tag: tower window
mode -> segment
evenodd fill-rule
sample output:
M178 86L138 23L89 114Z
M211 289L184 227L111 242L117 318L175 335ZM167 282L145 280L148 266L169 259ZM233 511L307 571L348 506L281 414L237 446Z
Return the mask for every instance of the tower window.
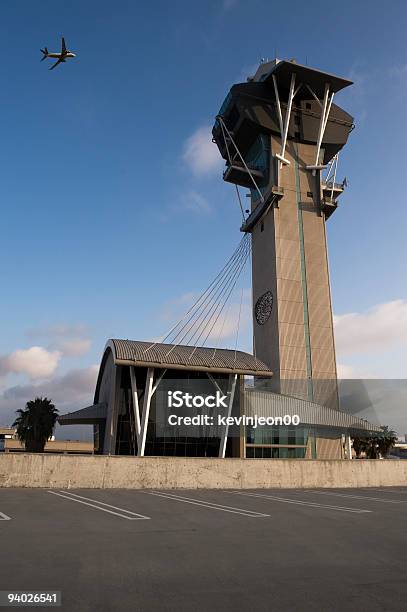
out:
M294 118L294 122L296 125L300 125L300 117L299 115L295 115Z
M306 103L306 109L310 110L311 108L311 103L307 102Z
M264 223L262 220L260 228L262 233L264 230Z
M300 132L296 131L294 134L295 139L300 140Z

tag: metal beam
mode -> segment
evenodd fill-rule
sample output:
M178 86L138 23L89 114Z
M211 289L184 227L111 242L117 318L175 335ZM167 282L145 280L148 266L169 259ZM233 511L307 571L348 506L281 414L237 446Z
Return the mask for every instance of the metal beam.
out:
M337 153L334 158L335 161L333 178L331 194L331 203L333 203L333 195L335 187L336 176L337 172L338 159L339 153Z
M153 381L154 372L154 368L148 368L147 372L145 389L143 401L143 405L140 434L138 438L138 456L144 456L145 446L149 415L151 402Z
M327 83L325 84L324 99L322 105L321 116L318 134L316 149L316 154L315 161L314 165L307 165L307 169L312 170L314 174L315 171L324 167L319 164L319 157L321 146L327 123L333 100L334 96L334 92L329 96L330 85Z
M307 83L306 85L307 89L308 89L319 105L322 109L322 104L321 102L315 93L312 89Z
M278 88L276 78L274 74L272 74L272 78L274 87L275 96L276 98L277 114L279 121L280 130L281 138L283 137L284 128L283 125L283 121L279 96Z
M163 371L156 381L153 387L151 392L151 396L153 396L155 393L159 385L159 384L167 371L167 369L164 369Z
M348 460L352 460L352 443L351 436L349 435L346 436L347 454L347 458Z
M254 178L252 173L248 167L230 132L227 127L223 120L223 118L219 115L217 118L223 126L227 133L229 138L235 149L237 154L241 161L246 171L249 175L253 183L255 188L257 191L262 202L264 202L264 198L262 193L259 188Z
M228 393L229 397L229 401L227 415L228 419L231 415L236 385L237 378L237 374L230 374L229 377ZM228 436L229 425L227 424L222 434L221 439L219 450L219 458L225 458L226 445Z
M224 393L223 391L217 382L209 372L206 373L209 379L213 384L218 391L222 394Z
M138 397L137 384L136 379L135 366L130 366L130 375L132 396L134 417L136 429L137 444L140 436L141 427L140 420L139 404Z
M296 76L294 72L291 76L291 80L286 113L284 122L283 122L279 95L276 77L272 75L273 82L276 100L277 112L279 122L281 138L281 150L279 154L278 153L274 156L280 161L280 167L283 165L290 165L290 161L284 158L286 146L293 99L298 92L302 85L301 83L295 91L294 89Z
M290 87L289 96L286 114L285 119L284 132L282 145L281 152L281 162L286 158L284 158L289 126L290 119L293 99L294 95L295 78L296 76L294 72L291 76L291 80Z

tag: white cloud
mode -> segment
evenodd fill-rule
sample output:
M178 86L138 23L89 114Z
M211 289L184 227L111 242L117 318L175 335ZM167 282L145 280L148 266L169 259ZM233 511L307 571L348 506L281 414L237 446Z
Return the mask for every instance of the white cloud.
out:
M356 61L351 68L346 77L353 82L353 85L345 89L338 93L338 98L337 103L346 107L347 111L355 114L357 123L361 123L366 120L367 112L367 106L366 99L368 95L370 83L374 80L374 76L367 71L363 62Z
M45 338L50 340L51 342L47 349L50 351L59 351L63 356L72 357L80 356L88 352L91 345L91 341L88 337L88 331L85 325L73 325L60 324L60 325L49 326L27 329L26 335L31 338Z
M391 77L402 78L400 77L405 77L407 74L407 64L398 64L400 65L395 65L390 68L389 73Z
M184 312L188 311L188 310L198 298L200 296L192 292L188 292L181 295L166 302L159 316L163 321L168 322L175 322L180 319Z
M99 366L93 365L87 368L70 370L65 374L43 382L33 382L28 384L11 387L5 390L0 396L0 424L11 424L15 418L15 411L19 408L23 408L27 401L31 400L37 396L46 396L52 400L61 414L81 408L92 403ZM69 434L73 430L69 429L66 433Z
M337 375L339 379L351 379L358 378L360 377L355 375L355 371L353 367L345 364L338 363L337 366Z
M173 203L168 206L165 212L160 214L159 218L162 223L167 223L173 221L173 215L185 215L185 213L191 213L195 215L206 216L213 213L213 209L205 197L195 190L192 189L180 196L177 203Z
M209 214L212 210L210 205L204 196L193 190L191 190L182 197L182 205L185 210L191 211L198 214Z
M337 352L341 355L378 352L383 353L397 346L407 346L407 301L399 299L377 305L363 313L351 313L334 317L335 335Z
M62 341L54 346L65 356L70 357L75 357L83 355L87 353L90 349L91 343L91 339L83 339L79 338L75 339Z
M338 379L345 380L349 380L353 379L362 380L372 379L383 378L383 371L382 376L378 376L378 375L369 371L362 367L343 363L337 363L337 373Z
M49 377L53 374L57 367L61 356L61 352L56 350L50 351L40 346L34 346L27 349L19 349L7 355L0 358L0 374L4 376L10 374L26 374L32 379L40 379Z
M31 328L26 331L26 336L32 338L41 338L45 337L49 338L76 337L74 338L81 337L87 335L87 327L84 325L79 325L60 324L54 325Z
M223 347L228 343L234 346L238 327L239 325L239 340L249 326L251 319L251 289L244 289L239 324L239 318L241 291L236 291L220 313L215 301L202 302L196 307L191 312L165 342L171 342L177 332L185 325L185 329L180 334L176 341L182 343L202 344L206 338L205 346L216 346ZM175 322L180 321L185 314L198 299L200 295L192 293L186 293L168 302L161 314L162 319ZM188 329L185 339L181 339Z
M216 145L212 141L211 126L202 126L195 131L186 141L184 145L183 158L184 161L192 171L195 176L202 176L214 172L219 171L223 165L223 161Z

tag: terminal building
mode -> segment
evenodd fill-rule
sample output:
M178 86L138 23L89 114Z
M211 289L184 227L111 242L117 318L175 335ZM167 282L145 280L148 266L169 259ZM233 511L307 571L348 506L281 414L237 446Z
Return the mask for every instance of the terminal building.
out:
M268 382L272 380L272 370L252 355L239 351L199 347L191 358L192 346L180 346L156 344L150 349L151 343L112 339L106 345L98 377L93 405L59 417L59 424L93 424L95 453L116 455L269 458L301 458L338 459L351 457L350 439L353 434L377 430L375 426L341 411L300 398L279 394L268 390ZM169 433L158 427L158 417L164 406L165 394L158 394L159 389L201 389L203 380L215 391L219 389L228 397L224 415L240 414L249 417L281 417L285 415L299 415L300 425L289 427L283 424L273 426L243 427L237 432L226 426L214 430L204 426L198 431L194 427L190 436L187 431L172 427ZM246 384L251 378L255 384Z
M326 223L336 209L346 182L336 182L338 156L354 126L352 117L333 102L336 93L352 84L349 80L290 61L273 60L262 64L247 82L233 85L219 110L213 129L213 139L225 161L224 180L249 191L250 210L242 212L243 246L238 248L252 252L253 354L180 342L156 343L113 339L108 341L102 358L93 406L59 417L60 424L93 424L95 452L105 454L199 456L262 458L351 459L351 436L378 430L376 426L341 411L339 402L326 236ZM255 427L245 424L238 427L203 425L189 430L165 427L162 422L167 394L180 388L222 392L227 399L223 408L225 416L240 415L275 419L275 423ZM292 414L299 416L299 425L282 424L277 418ZM237 258L230 268L232 275Z

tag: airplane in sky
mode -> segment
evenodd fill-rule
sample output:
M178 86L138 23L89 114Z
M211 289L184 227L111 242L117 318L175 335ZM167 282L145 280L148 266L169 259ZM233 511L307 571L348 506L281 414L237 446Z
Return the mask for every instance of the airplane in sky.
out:
M49 53L47 47L46 47L40 51L44 54L41 60L42 61L47 58L53 58L57 59L57 62L51 66L50 70L54 69L58 65L63 62L68 58L76 57L76 54L68 50L67 50L64 37L62 37L61 52L59 53Z

